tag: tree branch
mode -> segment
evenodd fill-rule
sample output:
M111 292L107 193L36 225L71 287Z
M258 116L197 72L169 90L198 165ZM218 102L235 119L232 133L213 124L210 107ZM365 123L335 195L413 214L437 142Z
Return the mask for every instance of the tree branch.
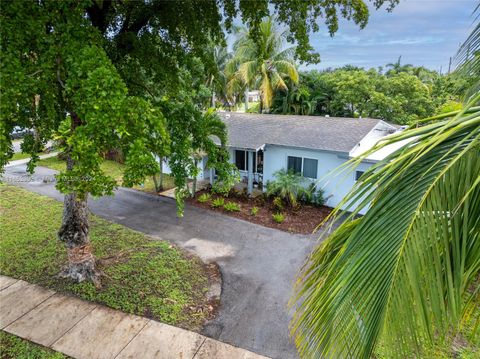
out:
M98 0L93 2L91 6L86 9L88 15L91 21L93 26L99 29L103 35L108 27L107 16L112 6L113 0Z

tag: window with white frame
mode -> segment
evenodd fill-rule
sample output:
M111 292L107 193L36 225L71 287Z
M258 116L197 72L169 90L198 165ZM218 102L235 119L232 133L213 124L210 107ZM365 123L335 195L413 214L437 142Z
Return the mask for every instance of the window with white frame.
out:
M296 173L301 174L305 177L316 179L318 171L318 160L316 159L298 157L292 156L287 156L287 170Z

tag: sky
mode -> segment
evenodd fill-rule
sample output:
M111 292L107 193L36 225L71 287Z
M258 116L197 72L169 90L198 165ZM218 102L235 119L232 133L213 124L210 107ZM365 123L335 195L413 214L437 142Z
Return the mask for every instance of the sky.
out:
M401 56L401 63L422 66L438 71L441 67L444 73L448 70L449 58L455 54L460 43L464 41L473 28L474 24L472 13L479 0L400 0L400 4L390 13L383 7L378 10L371 9L369 23L362 31L355 23L342 20L339 24L339 29L333 38L329 36L326 26L322 26L320 31L310 35L311 45L320 53L321 63L314 65L309 65L306 69L324 69L330 67L338 67L349 64L367 68L374 68L396 61Z

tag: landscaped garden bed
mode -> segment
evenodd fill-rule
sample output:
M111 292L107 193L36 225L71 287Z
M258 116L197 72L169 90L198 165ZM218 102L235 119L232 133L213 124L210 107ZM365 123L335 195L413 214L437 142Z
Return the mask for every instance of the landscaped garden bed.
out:
M100 289L90 282L74 283L56 276L67 262L67 255L63 244L58 241L57 233L62 217L62 203L57 201L10 185L0 184L0 273L64 293L74 294L83 299L100 303L121 311L148 317L170 324L193 330L199 330L205 321L213 316L217 303L206 296L211 281L218 281L219 273L215 266L207 265L198 258L180 249L165 241L156 240L120 225L109 222L93 215L90 216L90 236L98 267L102 274Z
M274 199L262 195L255 198L249 197L243 193L239 193L233 190L226 196L213 194L207 189L197 192L195 198L188 199L189 203L195 206L211 210L258 224L269 227L293 233L308 234L312 233L331 211L331 208L324 206L315 206L302 204L295 208L291 208L285 205L281 211L273 203ZM283 221L275 221L274 216L280 214L284 216ZM238 210L232 209L230 203L234 203L238 205ZM203 200L208 197L210 198L204 202ZM278 220L282 219L277 217Z

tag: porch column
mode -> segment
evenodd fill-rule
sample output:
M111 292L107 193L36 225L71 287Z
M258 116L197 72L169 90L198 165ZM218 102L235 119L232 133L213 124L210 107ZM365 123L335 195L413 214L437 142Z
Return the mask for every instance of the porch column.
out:
M248 151L248 183L247 190L248 194L251 194L253 190L253 158L254 152L252 151Z
M212 167L210 170L210 177L209 179L210 185L213 185L214 181L214 170Z

